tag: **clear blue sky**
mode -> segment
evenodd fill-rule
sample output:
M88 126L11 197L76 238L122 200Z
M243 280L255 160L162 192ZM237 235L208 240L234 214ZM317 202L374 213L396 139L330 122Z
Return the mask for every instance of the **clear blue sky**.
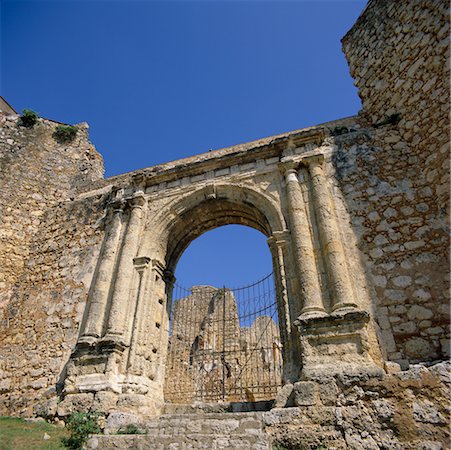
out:
M1 55L0 92L17 111L30 107L45 117L68 123L89 122L91 139L105 159L106 177L167 161L355 114L361 107L341 48L340 38L347 32L365 6L366 1L180 1L43 1L1 0ZM249 283L271 271L271 261L265 237L253 230L231 225L208 233L195 240L182 257L177 270L178 280L185 285L194 284L239 285Z

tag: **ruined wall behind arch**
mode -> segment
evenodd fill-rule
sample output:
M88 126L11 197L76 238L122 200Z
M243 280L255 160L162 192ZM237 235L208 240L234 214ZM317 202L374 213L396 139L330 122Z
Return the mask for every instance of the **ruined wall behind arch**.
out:
M16 414L31 415L33 406L37 402L56 397L56 390L68 358L77 339L79 323L82 317L89 287L103 233L103 198L101 194L86 200L77 197L77 189L103 177L103 159L88 140L86 125L79 125L76 139L72 143L60 145L51 137L57 123L42 119L31 129L18 126L18 115L12 113L0 115L0 377L0 414Z
M449 2L413 0L402 2L372 0L343 40L343 48L362 101L361 123L370 131L367 137L362 136L353 143L344 136L337 138L338 151L335 157L338 184L352 217L371 282L374 286L376 315L388 358L405 364L409 361L433 360L449 357L449 138Z

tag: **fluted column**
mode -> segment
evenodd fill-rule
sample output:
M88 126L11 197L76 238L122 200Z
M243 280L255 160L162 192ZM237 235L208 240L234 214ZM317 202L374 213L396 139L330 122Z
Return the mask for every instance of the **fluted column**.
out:
M125 204L124 200L120 200L110 203L113 210L113 217L103 245L103 249L101 254L98 268L93 287L91 291L88 306L88 311L82 334L79 342L90 342L101 336L105 319L105 315L110 287L112 281L114 266L116 260L122 224L123 209Z
M293 252L298 275L301 295L303 306L301 312L301 317L310 316L319 316L326 315L323 303L316 264L311 232L309 225L305 204L304 203L302 190L299 182L296 169L293 165L282 167L285 172L286 187L291 228L291 236L293 247Z
M135 195L129 200L131 209L127 229L124 236L121 254L118 265L117 272L108 320L105 339L117 340L121 341L125 330L127 307L131 280L133 272L133 259L136 255L140 235L143 212L143 208L145 203L145 196L140 193Z
M310 174L316 214L319 229L320 239L326 263L327 274L331 289L332 305L332 311L336 312L353 309L357 307L350 281L345 255L332 201L327 186L327 180L324 173L322 156L317 156L303 161L307 166Z

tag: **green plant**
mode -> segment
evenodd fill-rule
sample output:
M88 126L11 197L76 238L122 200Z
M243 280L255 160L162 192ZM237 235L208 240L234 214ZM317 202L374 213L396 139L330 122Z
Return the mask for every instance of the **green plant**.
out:
M117 434L146 434L146 432L137 427L137 426L133 424L128 424L126 427L122 428L120 428L117 432Z
M282 446L284 445L279 444L275 444L272 446L272 450L288 450L287 447Z
M348 133L349 133L349 131L348 127L342 126L340 127L338 126L331 130L331 134L334 136L337 136L342 135Z
M22 126L27 128L31 128L37 123L39 116L37 113L31 110L27 109L23 109L22 115L20 117L18 123L19 126Z
M399 113L396 113L386 116L384 120L373 125L376 128L387 125L394 125L398 124L401 119L401 114Z
M52 136L57 142L61 144L64 143L71 142L74 140L77 133L77 128L73 126L59 125L58 125L55 130Z
M75 450L82 449L89 435L101 433L101 429L98 423L98 419L102 414L98 412L90 412L86 413L76 412L69 417L66 427L70 434L69 438L63 438L62 442L68 449Z

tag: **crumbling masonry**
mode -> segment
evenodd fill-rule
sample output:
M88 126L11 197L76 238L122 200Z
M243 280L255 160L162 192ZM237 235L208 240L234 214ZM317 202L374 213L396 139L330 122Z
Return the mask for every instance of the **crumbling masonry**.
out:
M266 235L273 259L283 363L283 386L265 420L266 432L279 442L354 448L448 448L449 374L446 361L449 357L449 23L448 3L440 0L398 2L372 0L343 40L343 48L364 107L359 115L172 162L103 180L102 158L88 141L86 124L80 124L75 142L59 145L52 137L56 123L42 119L31 129L16 126L18 117L7 105L2 105L0 144L0 203L2 223L0 231L0 413L27 416L65 417L75 410L96 409L107 413L128 412L141 417L156 417L165 411L164 385L169 321L169 303L177 260L193 239L208 230L227 224L249 225Z

